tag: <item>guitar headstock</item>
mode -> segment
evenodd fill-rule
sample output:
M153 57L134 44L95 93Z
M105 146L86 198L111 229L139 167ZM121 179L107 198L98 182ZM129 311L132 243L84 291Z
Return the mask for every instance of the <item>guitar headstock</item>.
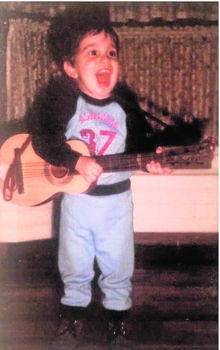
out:
M163 164L168 165L174 169L187 168L197 169L202 168L211 168L211 163L214 157L214 152L216 148L217 144L217 140L213 137L209 137L200 142L201 143L185 146L167 147L163 147L163 152L159 155L158 160L162 162Z

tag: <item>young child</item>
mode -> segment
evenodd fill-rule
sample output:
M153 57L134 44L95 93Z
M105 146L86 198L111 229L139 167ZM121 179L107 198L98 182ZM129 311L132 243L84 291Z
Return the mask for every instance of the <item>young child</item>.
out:
M86 12L80 16L70 10L54 18L48 32L47 41L50 54L62 72L61 76L50 80L46 87L35 100L27 119L28 129L32 136L33 147L38 154L49 163L75 170L88 182L88 186L95 184L94 188L83 194L63 194L61 208L58 260L59 271L64 285L64 295L62 296L60 314L67 331L73 335L77 335L77 327L82 323L91 300L91 282L94 276L94 261L96 258L100 271L98 284L103 294L102 305L106 314L107 336L110 341L119 336L127 337L126 317L132 306L131 293L131 280L134 268L133 215L132 195L130 188L130 178L132 171L105 172L101 165L91 156L124 153L134 153L148 150L146 134L150 129L143 112L138 105L136 96L124 85L118 82L119 70L119 38L108 21L97 14ZM66 141L77 139L84 141L90 149L91 157L83 155L71 149ZM158 174L168 174L170 169L161 167L159 163L153 161L145 167L148 172Z

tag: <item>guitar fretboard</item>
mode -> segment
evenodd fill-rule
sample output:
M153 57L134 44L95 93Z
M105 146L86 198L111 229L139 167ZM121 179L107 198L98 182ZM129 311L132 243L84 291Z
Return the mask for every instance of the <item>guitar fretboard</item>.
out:
M122 154L107 155L101 156L96 156L94 157L97 162L103 167L105 173L106 172L110 172L125 171L134 170L145 169L147 163L151 161L151 160L155 160L161 162L161 164L166 165L165 158L165 154L147 153L146 155L145 153L139 154L128 154L124 153Z

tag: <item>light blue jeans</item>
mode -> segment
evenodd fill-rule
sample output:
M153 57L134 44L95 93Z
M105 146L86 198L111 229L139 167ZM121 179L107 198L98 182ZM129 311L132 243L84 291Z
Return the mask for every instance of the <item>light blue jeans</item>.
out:
M62 200L59 243L58 264L61 277L64 284L64 295L60 302L65 305L87 307L91 300L91 282L94 276L94 259L96 257L101 273L98 280L99 287L103 293L103 306L107 309L116 310L120 311L129 309L132 305L131 296L131 278L133 274L134 264L133 218L133 206L131 190L119 194L106 196L95 196L83 194L77 195L73 195L65 194Z

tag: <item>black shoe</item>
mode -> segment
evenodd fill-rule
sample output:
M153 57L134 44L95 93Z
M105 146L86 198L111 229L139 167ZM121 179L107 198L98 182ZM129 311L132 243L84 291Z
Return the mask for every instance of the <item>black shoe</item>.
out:
M74 307L62 305L60 309L59 318L59 322L58 329L55 336L52 341L51 345L51 349L56 350L60 350L60 347L74 345L82 339L83 334L84 322L85 312L85 308Z
M59 337L67 333L68 333L72 336L77 339L79 339L81 334L82 334L83 325L83 321L78 319L74 319L70 320L66 319L62 319L59 326L57 334L55 338Z
M127 318L128 318L128 312L126 311L119 311L109 310L107 313L108 324L107 329L107 342L110 344L115 344L118 339L118 338L122 338L126 340L129 340L130 336L130 331Z
M118 339L130 340L130 332L127 321L119 321L115 322L111 321L112 322L108 322L107 339L107 343L112 344L116 344L117 341L118 343Z

